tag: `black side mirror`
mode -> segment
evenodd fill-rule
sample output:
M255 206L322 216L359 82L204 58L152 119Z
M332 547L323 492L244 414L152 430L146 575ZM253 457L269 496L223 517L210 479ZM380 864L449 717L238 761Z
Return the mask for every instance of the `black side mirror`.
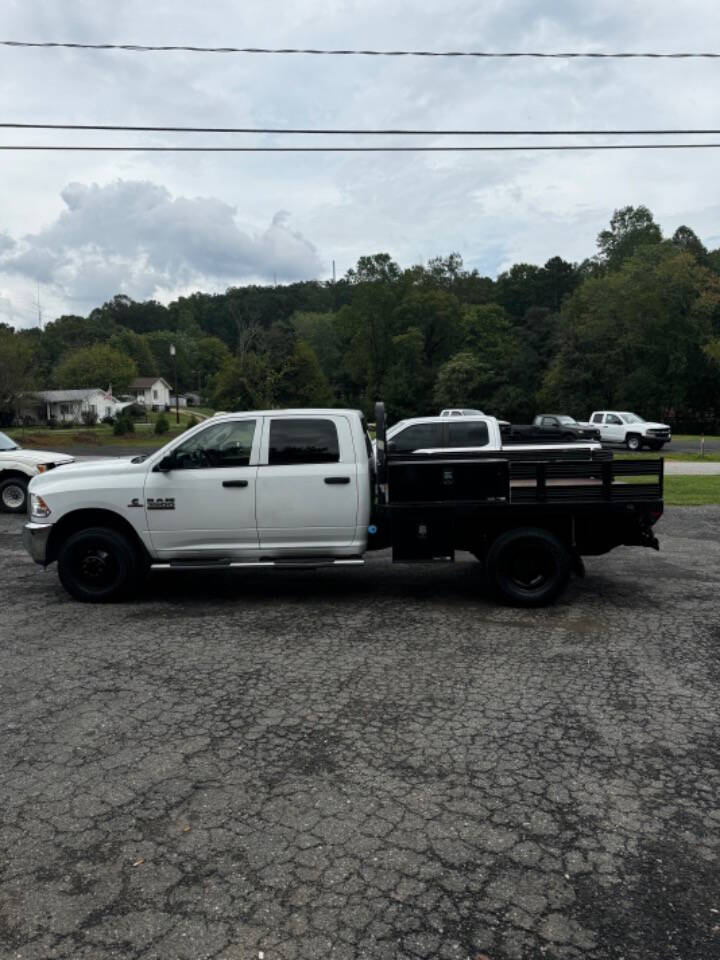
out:
M168 472L177 467L176 459L174 453L171 453L164 457L154 468L155 472Z

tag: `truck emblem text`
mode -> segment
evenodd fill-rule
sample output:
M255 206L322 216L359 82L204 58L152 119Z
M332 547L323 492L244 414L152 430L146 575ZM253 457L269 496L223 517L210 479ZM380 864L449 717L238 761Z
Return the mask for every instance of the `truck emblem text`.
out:
M158 499L148 498L147 503L147 510L175 510L175 498L156 498Z

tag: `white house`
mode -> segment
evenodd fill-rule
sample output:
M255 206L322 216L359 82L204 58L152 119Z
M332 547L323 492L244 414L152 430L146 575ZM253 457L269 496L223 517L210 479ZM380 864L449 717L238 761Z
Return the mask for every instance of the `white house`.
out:
M156 378L150 377L138 377L130 384L129 395L135 398L136 402L143 405L147 409L151 409L155 411L163 411L169 408L171 388L165 379L161 377Z
M82 424L87 416L99 421L108 416L113 417L129 404L120 401L109 392L98 388L82 389L56 390L40 391L26 396L20 416L31 420L48 421L53 420L60 423Z

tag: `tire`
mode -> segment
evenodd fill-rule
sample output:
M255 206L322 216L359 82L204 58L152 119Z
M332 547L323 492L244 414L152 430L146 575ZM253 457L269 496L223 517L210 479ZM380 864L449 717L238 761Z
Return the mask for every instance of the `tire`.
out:
M28 482L25 478L18 476L13 476L5 479L0 482L0 505L5 513L19 514L27 512L27 496Z
M137 587L144 565L132 543L121 533L110 528L94 527L73 533L61 546L58 555L58 572L61 583L68 593L80 602L102 603L115 602L131 595Z
M626 437L625 444L628 450L635 452L642 450L642 440L640 436L636 434L630 434Z
M496 598L509 605L525 607L536 607L551 603L563 592L569 580L571 569L571 558L567 549L557 537L545 529L528 527L511 530L499 536L492 544L487 555L486 571L490 590Z

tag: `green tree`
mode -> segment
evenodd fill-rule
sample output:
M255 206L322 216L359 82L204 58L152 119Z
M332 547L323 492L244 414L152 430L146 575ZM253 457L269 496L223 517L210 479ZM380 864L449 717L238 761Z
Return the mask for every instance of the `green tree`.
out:
M693 255L700 264L707 265L708 253L707 249L692 229L684 225L682 225L677 228L672 237L671 242L680 249Z
M190 365L192 369L192 385L201 392L206 388L211 378L219 372L232 356L226 344L219 338L214 336L205 336L193 341L190 351Z
M392 328L399 332L411 329L419 331L423 338L423 355L426 366L431 370L436 370L438 366L452 354L459 344L462 315L461 304L455 296L440 289L412 289L405 295L395 310L392 320Z
M470 352L465 351L457 354L444 363L438 372L433 393L435 403L440 407L463 407L468 406L482 408L487 405L485 390L485 369L481 361Z
M0 414L3 420L12 420L19 406L22 395L36 386L32 347L29 342L13 333L9 328L0 330Z
M74 350L65 355L53 370L53 380L59 388L76 388L105 387L112 385L113 393L124 393L137 375L137 367L131 358L105 344L97 344L92 346Z
M432 376L425 360L425 337L420 329L413 327L392 338L392 362L387 374L383 396L388 410L394 420L417 415L424 412L429 414L430 390L432 383Z
M615 210L610 222L610 229L602 231L598 236L597 241L600 262L610 269L617 269L641 247L661 243L662 233L660 227L656 224L650 211L646 206L641 205L637 207L628 206Z
M270 366L265 358L255 353L247 353L239 357L230 358L211 382L212 402L215 410L236 411L271 408L275 405L276 387L278 375Z
M278 379L275 398L278 405L300 407L304 406L317 407L331 406L333 402L333 393L329 382L322 370L317 357L311 346L303 341L298 341L290 358Z
M130 357L135 363L139 376L158 376L158 365L149 343L147 337L136 333L128 328L118 327L108 342L111 348Z
M586 417L593 408L637 409L644 417L665 418L714 405L720 384L704 349L713 339L713 328L720 316L720 280L695 262L693 256L670 245L644 246L618 269L605 276L584 281L563 310L563 332L560 347L545 376L541 397L543 404Z

